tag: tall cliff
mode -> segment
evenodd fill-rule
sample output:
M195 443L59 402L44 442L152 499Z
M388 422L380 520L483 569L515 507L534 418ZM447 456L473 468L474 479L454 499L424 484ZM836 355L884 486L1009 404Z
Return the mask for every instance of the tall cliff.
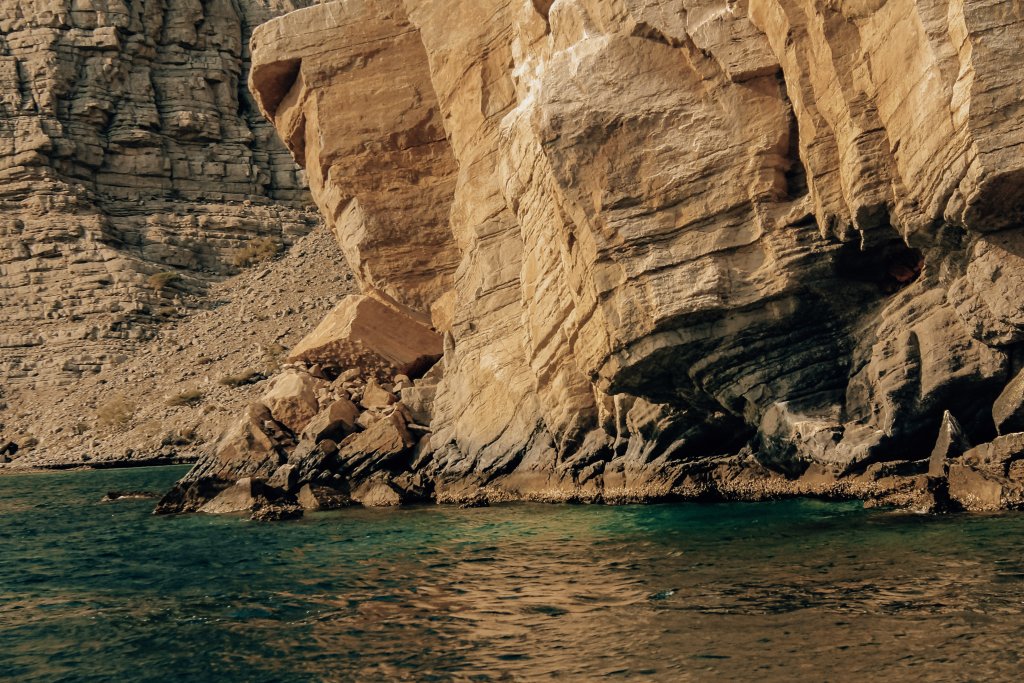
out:
M281 426L248 455L222 442L190 479L269 475L283 463L352 493L371 480L401 495L457 500L473 496L625 499L712 494L762 496L788 492L859 492L892 502L935 501L949 495L966 508L1020 504L1021 342L1024 338L1024 72L1017 67L1024 26L1018 4L983 0L553 0L347 0L299 10L266 23L253 34L251 86L260 107L307 174L314 198L370 298L443 336L443 358L424 381L399 377L382 403L343 373L351 355L298 353L287 384L321 383L373 410L403 399L380 415L430 433L424 439L398 439L387 457L367 434L379 420L339 427L327 447L274 410L288 392L280 387L246 418L246 439ZM366 305L343 302L303 349L376 343L353 331ZM409 408L432 395L428 412ZM310 416L329 406L308 404Z
M172 0L1 0L0 5L0 353L1 396L14 409L55 397L54 386L72 387L79 379L130 358L161 323L194 308L210 283L234 271L258 238L263 249L274 249L309 231L315 224L301 172L259 114L246 87L249 33L256 24L309 2L286 0Z

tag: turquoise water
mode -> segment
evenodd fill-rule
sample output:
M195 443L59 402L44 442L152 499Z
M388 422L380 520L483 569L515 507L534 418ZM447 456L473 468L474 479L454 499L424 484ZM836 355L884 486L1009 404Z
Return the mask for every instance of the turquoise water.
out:
M154 501L98 502L107 489L165 489L186 470L173 468L0 476L0 679L16 681L418 681L619 680L662 681L1017 680L1024 646L1024 515L924 517L861 509L858 504L793 501L766 504L670 505L617 507L514 505L466 510L434 507L393 510L350 510L309 515L301 521L265 524L234 517L149 515Z

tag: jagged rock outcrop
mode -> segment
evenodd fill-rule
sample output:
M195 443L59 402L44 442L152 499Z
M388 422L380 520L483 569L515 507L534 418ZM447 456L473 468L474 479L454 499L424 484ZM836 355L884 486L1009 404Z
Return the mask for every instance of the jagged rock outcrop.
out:
M951 499L968 508L1016 505L1014 434L992 443L999 458L974 455L996 436L993 405L1001 428L1013 426L1017 388L1003 389L1019 369L1024 317L1024 153L1024 72L1015 67L1024 21L1011 4L982 1L600 0L508 3L498 0L350 0L303 9L264 24L253 35L251 87L262 109L309 175L311 190L368 293L431 317L445 341L439 381L415 397L431 396L429 442L359 472L332 463L323 469L350 491L376 478L416 480L421 494L443 502L479 496L624 500L716 494L748 498L807 492L872 496L879 502L934 508ZM973 499L965 470L996 486Z
M13 411L51 387L72 385L84 375L117 365L154 334L157 325L193 307L210 282L232 272L252 254L278 249L315 226L302 174L255 107L246 87L249 54L246 45L253 26L278 14L310 3L306 0L174 0L168 3L139 0L2 0L0 6L0 377Z

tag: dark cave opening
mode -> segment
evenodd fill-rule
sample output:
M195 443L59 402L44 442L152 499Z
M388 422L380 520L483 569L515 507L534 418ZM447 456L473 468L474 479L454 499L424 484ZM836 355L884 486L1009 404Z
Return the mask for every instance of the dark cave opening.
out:
M917 280L924 269L924 255L920 250L906 245L901 239L892 240L863 250L855 243L846 244L838 253L835 263L836 273L841 278L854 281L875 284L883 294L893 294Z

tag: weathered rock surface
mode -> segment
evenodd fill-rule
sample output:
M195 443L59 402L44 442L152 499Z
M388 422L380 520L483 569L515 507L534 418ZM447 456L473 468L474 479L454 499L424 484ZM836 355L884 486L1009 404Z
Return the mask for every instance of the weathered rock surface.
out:
M318 413L320 408L317 396L318 381L307 373L291 370L283 373L275 379L268 390L261 398L261 403L268 408L273 420L279 422L294 433L300 433Z
M315 226L303 176L254 104L245 86L250 59L246 45L253 26L285 11L308 4L308 0L181 0L159 3L142 0L0 0L0 298L0 400L16 410L41 395L56 396L86 377L125 362L156 334L162 323L209 304L203 297L208 287L251 257L286 246Z
M1015 376L1006 386L996 399L992 407L992 413L997 431L1001 434L1024 431L1024 370Z
M343 299L333 311L325 317L318 327L299 343L289 354L290 360L311 363L327 363L335 366L359 368L363 371L389 377L396 373L420 374L434 363L443 353L442 338L423 322L370 296L353 295Z
M310 7L270 21L253 33L251 84L256 100L309 178L312 194L358 275L367 300L396 318L370 335L354 334L356 312L336 311L343 324L324 322L323 339L362 339L363 349L319 341L293 349L292 359L341 368L365 367L364 378L403 369L377 360L416 348L402 327L429 320L444 342L435 381L398 390L409 405L364 401L358 432L317 456L317 467L356 499L451 501L518 498L621 501L710 496L760 498L801 493L868 496L877 504L978 509L1017 505L1018 457L1014 432L1019 391L1010 383L1024 350L1024 72L1016 68L1024 20L1008 3L905 0L870 2L807 0L599 0L507 3L502 0L349 0ZM312 458L318 447L299 444L293 453ZM419 419L430 438L412 437ZM359 404L365 383L349 397Z

